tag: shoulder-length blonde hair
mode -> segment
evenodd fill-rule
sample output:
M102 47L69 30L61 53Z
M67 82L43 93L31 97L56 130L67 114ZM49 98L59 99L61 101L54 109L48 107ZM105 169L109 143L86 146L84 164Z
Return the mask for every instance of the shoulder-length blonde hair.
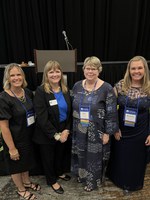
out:
M25 88L27 86L27 82L26 81L24 72L20 66L16 63L12 63L10 64L9 64L5 67L3 81L3 89L5 90L10 89L11 85L9 81L10 77L10 70L13 70L11 69L16 68L20 71L23 78L23 81L22 88Z
M126 94L128 90L131 86L132 81L130 73L130 66L133 61L142 61L142 62L144 66L145 71L144 74L142 81L142 88L143 92L144 92L149 95L150 95L150 74L147 62L145 58L141 56L136 56L132 58L128 63L125 75L123 81L124 79L123 84L123 90Z
M87 65L95 67L98 71L100 73L102 70L102 65L100 59L95 56L90 56L92 57L88 57L84 60L83 71Z
M60 86L62 90L63 93L66 93L68 90L65 84L64 78L63 75L62 69L60 65L57 61L53 60L49 60L51 61L48 61L44 68L43 77L42 84L44 87L45 92L49 93L52 92L52 88L49 82L48 77L48 73L50 70L54 70L59 69L61 71L61 75Z

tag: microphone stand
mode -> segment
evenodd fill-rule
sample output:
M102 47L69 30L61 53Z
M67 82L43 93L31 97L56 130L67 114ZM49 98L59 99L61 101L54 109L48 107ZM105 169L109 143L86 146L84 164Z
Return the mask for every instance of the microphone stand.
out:
M64 38L66 43L67 49L68 51L69 49L69 42L67 37Z
M73 49L73 47L69 42L68 40L68 44L71 48L72 51Z
M71 44L70 44L67 36L66 35L65 31L62 32L64 36L64 39L66 43L67 50L71 50L69 48L70 45L72 51L73 49L73 48Z

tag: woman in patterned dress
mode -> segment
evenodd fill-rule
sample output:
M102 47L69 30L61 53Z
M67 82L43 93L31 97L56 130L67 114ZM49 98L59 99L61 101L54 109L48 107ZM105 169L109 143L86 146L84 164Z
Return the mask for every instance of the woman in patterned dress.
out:
M118 99L119 111L118 109L119 117L119 126L120 130L114 134L115 138L112 144L112 153L110 163L109 175L111 180L119 187L123 189L125 194L136 190L142 189L143 185L146 166L147 156L147 148L150 144L150 127L149 123L150 93L150 88L149 71L147 63L145 59L141 56L135 56L129 61L124 79L120 81L115 85L115 89Z
M116 103L116 98L115 94L111 85L98 78L99 75L102 70L102 66L100 61L97 57L93 56L85 59L83 68L85 79L76 83L73 88L73 128L72 151L72 172L78 176L78 182L82 182L84 185L84 191L91 191L96 188L101 183L104 169L109 157L110 149L109 139L111 135L118 131Z

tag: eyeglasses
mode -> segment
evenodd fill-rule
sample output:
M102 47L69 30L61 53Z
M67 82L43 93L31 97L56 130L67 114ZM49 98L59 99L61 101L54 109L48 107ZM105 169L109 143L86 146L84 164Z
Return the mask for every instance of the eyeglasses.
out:
M86 67L84 69L87 71L91 71L89 70L94 71L99 70L95 68Z

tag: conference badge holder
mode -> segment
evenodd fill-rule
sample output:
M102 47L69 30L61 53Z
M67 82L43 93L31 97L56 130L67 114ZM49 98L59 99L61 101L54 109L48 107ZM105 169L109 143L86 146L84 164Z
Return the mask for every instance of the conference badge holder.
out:
M88 105L80 105L79 109L80 108L79 114L80 112L80 122L82 126L87 127L88 127L89 123L90 115L90 106Z
M138 109L131 108L127 107L125 107L124 114L124 125L126 126L135 127L135 125L137 118L138 113Z
M33 124L35 123L35 114L33 110L28 111L26 113L27 123L27 127L28 127Z

